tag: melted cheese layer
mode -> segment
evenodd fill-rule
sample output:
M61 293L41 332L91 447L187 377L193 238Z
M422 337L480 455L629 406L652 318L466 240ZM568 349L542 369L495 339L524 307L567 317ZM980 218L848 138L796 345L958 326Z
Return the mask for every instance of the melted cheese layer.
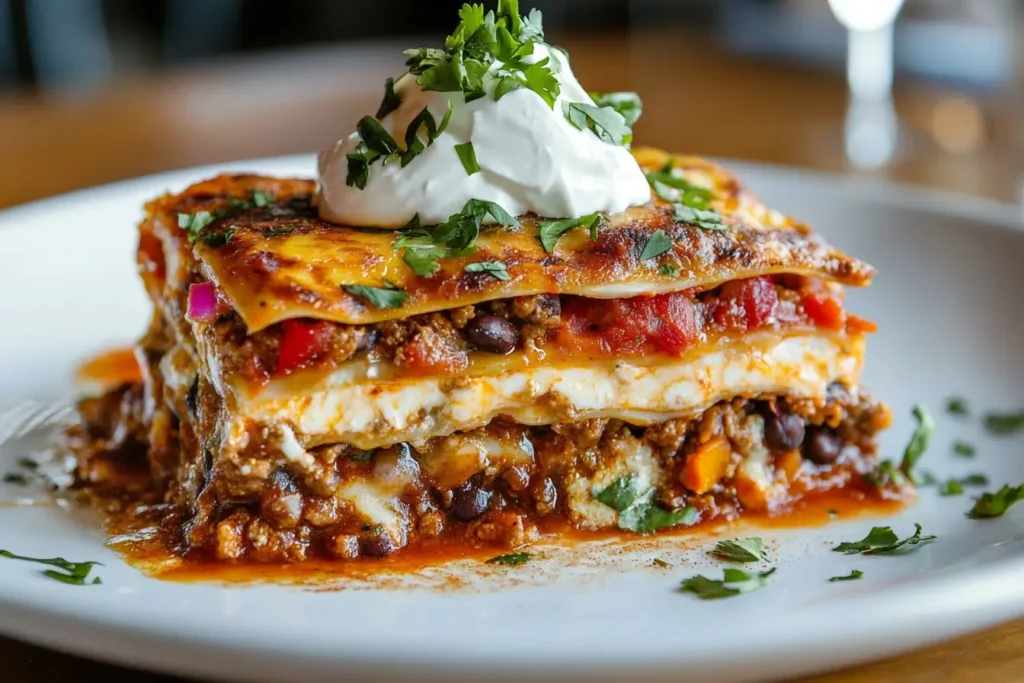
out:
M368 449L404 442L418 444L430 438L481 427L500 415L526 425L561 423L594 418L615 418L642 425L697 414L715 403L737 396L782 393L794 396L823 397L829 383L840 380L852 385L858 383L863 353L863 337L839 334L805 333L783 338L773 335L746 338L734 346L705 351L685 359L650 362L621 361L571 366L543 366L463 378L426 377L387 381L366 378L355 381L351 369L343 368L301 391L275 392L272 387L255 397L235 396L239 404L233 421L290 425L305 447L342 442Z

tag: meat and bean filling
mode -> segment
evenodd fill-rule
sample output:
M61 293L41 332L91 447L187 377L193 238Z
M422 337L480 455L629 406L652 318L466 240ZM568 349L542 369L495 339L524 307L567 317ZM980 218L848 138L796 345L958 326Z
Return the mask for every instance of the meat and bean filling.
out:
M838 295L818 280L788 274L729 282L712 290L679 292L648 297L603 300L564 295L540 295L503 299L364 326L309 320L289 320L250 336L238 315L228 312L206 330L212 345L220 351L225 369L257 382L311 368L330 368L360 356L391 362L410 375L453 373L466 369L472 353L500 355L520 352L617 357L659 354L678 355L703 340L719 335L799 325L838 330L852 322L867 330L871 324L846 316Z
M405 443L368 452L342 443L313 449L314 465L302 467L276 455L271 443L255 466L239 467L237 461L210 459L205 451L181 452L202 474L203 486L187 489L186 481L171 481L162 496L180 508L186 551L228 560L295 561L315 556L342 558L381 557L421 539L443 538L514 547L536 540L547 523L589 524L580 502L591 503L593 484L641 454L657 472L656 501L667 509L694 507L704 520L745 510L770 510L809 490L838 486L872 467L875 433L887 427L892 417L885 406L836 383L823 400L764 397L721 402L693 418L682 418L644 427L606 418L531 428L499 419L478 430L438 438L414 448ZM137 485L138 464L146 455L132 449L135 468L129 467L117 442L133 449L139 437L133 387L83 402L82 413L88 421L69 443L78 460L80 482L101 481L109 488L122 472L125 484ZM746 478L740 463L767 448L766 476L783 485L770 487L784 497L772 501ZM353 486L387 500L397 523L384 525L353 505ZM485 460L463 459L467 438L493 444Z

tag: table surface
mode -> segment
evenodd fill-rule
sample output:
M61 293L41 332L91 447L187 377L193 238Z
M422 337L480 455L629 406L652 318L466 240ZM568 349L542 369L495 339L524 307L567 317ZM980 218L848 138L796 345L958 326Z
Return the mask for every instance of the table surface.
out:
M186 166L317 150L350 130L360 116L377 108L385 77L401 71L396 46L363 45L260 56L186 71L130 79L100 93L39 96L0 96L0 208L71 190ZM847 93L841 76L725 54L698 37L673 34L568 38L574 71L592 91L636 90L644 97L645 113L635 132L638 142L677 151L793 165L834 172L854 173L844 158L842 138ZM973 104L951 93L914 84L899 85L896 101L901 120L901 142L896 160L875 176L1006 200L1014 198L1014 177L1019 170L1006 132L1014 127L998 114L999 96ZM810 679L817 683L854 683L896 679L908 683L942 680L962 682L1015 680L1024 664L1024 621L1020 621L895 659ZM0 679L8 683L57 683L92 680L164 683L174 679L91 662L0 637ZM958 113L968 125L982 125L983 140L976 148L953 155L937 142L936 127L949 112Z

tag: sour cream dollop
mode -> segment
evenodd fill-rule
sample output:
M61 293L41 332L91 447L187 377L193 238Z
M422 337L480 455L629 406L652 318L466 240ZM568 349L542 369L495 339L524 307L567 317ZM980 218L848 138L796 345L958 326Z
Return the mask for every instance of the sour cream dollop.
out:
M389 228L403 227L418 213L422 225L440 224L461 210L470 199L493 201L514 216L531 213L550 218L579 217L597 212L614 213L648 202L652 194L644 174L627 148L601 140L593 131L576 129L565 117L562 102L595 103L572 73L565 54L538 42L527 62L550 58L561 89L553 109L536 93L524 87L494 101L495 78L486 78L487 96L466 103L462 93L424 91L409 73L394 84L402 104L379 122L401 146L407 127L426 106L439 124L452 104L451 122L435 142L403 168L397 160L387 164L373 163L365 190L347 185L348 153L355 151L361 139L356 132L320 153L316 203L322 219L344 225ZM454 147L471 141L481 171L469 176ZM502 66L496 61L489 70L492 74Z

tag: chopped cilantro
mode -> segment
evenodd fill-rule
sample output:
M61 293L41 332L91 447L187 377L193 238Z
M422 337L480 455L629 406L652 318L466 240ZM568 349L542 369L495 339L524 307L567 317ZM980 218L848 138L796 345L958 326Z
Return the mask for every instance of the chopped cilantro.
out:
M626 475L616 480L610 485L594 494L595 499L619 512L626 510L641 496L635 485L635 478L631 475Z
M3 480L4 483L19 485L24 486L28 484L28 479L25 474L13 472L4 473Z
M481 170L477 160L474 147L471 141L456 145L454 148L462 164L468 175L473 175Z
M970 411L966 399L959 397L950 397L946 403L946 412L951 415L966 417L970 415Z
M726 560L736 562L757 562L766 560L764 541L757 536L748 538L722 541L718 542L712 551L714 555Z
M948 496L963 495L965 486L986 486L989 482L988 477L982 474L976 473L960 478L951 478L939 485L938 493L942 496Z
M422 277L431 277L440 269L439 259L472 254L483 222L489 216L502 227L519 227L519 222L496 203L474 199L468 201L461 212L450 217L448 221L429 229L419 227L418 216L414 218L396 241L395 249L405 249L404 260L416 274Z
M0 557L41 564L58 568L58 570L46 570L41 573L51 579L72 585L93 585L103 583L98 576L91 581L86 580L94 566L103 566L97 562L70 562L59 557L47 559L34 558L16 555L6 550L0 550Z
M269 229L264 232L264 237L277 237L286 235L292 233L297 229L293 226L280 226L282 227L273 228Z
M389 309L400 308L411 298L406 292L396 287L391 283L385 280L384 287L378 287L362 285L341 285L342 289L351 295L356 296L365 300L377 309Z
M491 275L495 278L502 281L509 281L511 277L507 270L506 265L500 261L483 261L467 264L465 268L465 272L476 273L487 273Z
M668 263L659 265L658 270L658 274L668 277L678 277L680 273L680 269L676 265Z
M682 223L691 224L705 230L721 232L727 231L728 227L723 221L723 217L717 211L697 209L682 203L674 204L674 216L676 220Z
M991 413L987 414L984 419L984 426L989 433L999 436L1010 435L1024 430L1024 411L1016 413L1009 413L1005 414Z
M937 539L935 535L921 536L922 528L920 524L915 523L915 534L901 541L890 526L874 527L863 540L856 542L844 542L832 549L836 552L841 552L848 555L855 554L871 555L890 554L907 545L914 546Z
M401 98L395 91L394 86L395 82L395 78L387 78L385 85L385 94L376 114L376 118L379 120L384 118L389 114L399 108L401 104Z
M838 582L856 580L862 578L863 572L854 568L849 575L841 576L835 576L830 578L828 582Z
M765 572L749 572L736 568L725 568L723 572L723 580L715 580L699 575L684 580L680 585L679 591L693 593L703 600L718 599L731 597L765 587L768 579L777 569L773 568Z
M274 204L275 198L272 194L257 188L252 190L251 195L251 200L254 207L261 208Z
M563 112L567 120L575 127L580 130L590 130L600 139L605 142L618 145L629 145L632 141L633 134L631 129L621 114L612 107L600 107L585 103L563 102Z
M912 412L917 424L914 432L904 451L899 470L914 484L913 471L918 461L927 449L935 430L935 424L929 412L924 406L915 405Z
M538 220L539 232L539 240L546 252L552 253L560 237L569 230L577 227L581 227L589 231L591 240L597 240L600 228L607 222L608 218L599 212L576 218L571 218L559 220Z
M522 552L516 552L497 556L487 560L486 563L491 564L499 564L509 566L516 566L521 565L529 561L532 557L530 554Z
M663 230L659 229L650 235L639 257L639 261L643 261L654 258L669 251L673 245L672 241Z
M1001 489L994 493L987 492L977 499L974 506L966 515L973 519L983 519L1000 517L1014 504L1024 498L1024 485L1013 487L1005 484Z
M958 456L966 458L973 458L976 454L976 450L975 446L967 442L958 440L953 445L953 451Z
M642 102L636 92L598 93L591 92L591 96L597 106L603 108L610 108L616 111L624 120L627 126L632 126L638 121L642 114Z
M204 229L215 220L215 216L209 211L201 211L191 214L177 213L178 226L187 231L189 242L194 244L200 237Z
M619 512L618 524L621 529L643 533L649 533L665 528L682 525L691 525L697 521L698 514L696 510L688 507L677 510L666 510L653 501L654 490L650 489L641 493L637 488L635 480L632 476L627 475L620 478L602 490L592 492L596 500Z
M204 244L212 248L218 248L224 246L233 236L237 230L237 226L231 226L220 232L211 232L205 231L200 235L199 239Z

